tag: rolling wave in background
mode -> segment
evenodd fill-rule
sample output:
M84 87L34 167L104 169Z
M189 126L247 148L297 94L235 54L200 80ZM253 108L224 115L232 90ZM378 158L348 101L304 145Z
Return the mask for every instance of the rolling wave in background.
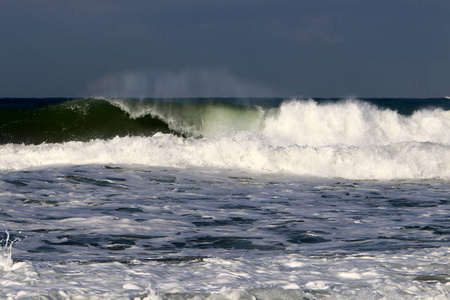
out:
M133 164L174 167L202 167L247 169L265 172L285 172L300 175L326 177L338 177L360 179L405 179L450 178L450 113L447 99L384 99L360 100L314 99L306 100L273 98L251 99L233 98L199 99L148 99L144 100L96 98L59 101L48 105L34 107L4 108L0 109L0 170L13 170L58 164Z

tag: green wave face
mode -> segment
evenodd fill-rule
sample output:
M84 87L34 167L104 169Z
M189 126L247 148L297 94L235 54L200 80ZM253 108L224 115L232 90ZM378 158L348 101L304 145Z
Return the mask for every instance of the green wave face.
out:
M241 131L257 131L262 129L264 117L269 110L255 105L240 105L222 101L194 101L186 99L182 101L134 100L112 99L107 101L127 113L131 119L136 120L149 116L162 121L173 131L180 134L197 137L221 135Z
M108 139L116 136L139 135L151 135L157 132L172 132L166 123L149 115L133 119L125 112L104 100L87 99L73 100L43 107L24 109L0 109L0 140L1 144L10 143L38 144L43 143L59 143L69 141L87 141L93 139Z
M229 103L209 101L205 102L144 100L128 99L80 99L66 101L41 107L22 109L0 109L0 144L13 143L35 144L46 143L60 143L70 141L87 141L95 139L108 139L118 136L151 136L158 132L186 136L198 137L215 135L244 130L259 130L262 125L262 119L265 113L263 109L257 106L243 106Z

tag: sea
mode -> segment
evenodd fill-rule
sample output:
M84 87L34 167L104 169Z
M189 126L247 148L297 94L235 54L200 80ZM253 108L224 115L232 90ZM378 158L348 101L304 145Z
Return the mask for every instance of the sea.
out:
M91 98L0 98L0 299L196 299L232 300L293 299L450 299L450 100L446 98L418 99L382 99L234 98L132 99L95 97Z

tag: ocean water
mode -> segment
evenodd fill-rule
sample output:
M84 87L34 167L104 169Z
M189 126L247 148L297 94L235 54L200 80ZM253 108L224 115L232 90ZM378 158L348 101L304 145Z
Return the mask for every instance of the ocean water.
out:
M428 99L156 99L53 99L0 99L0 215L2 240L0 244L0 299L450 299L450 100L444 98Z

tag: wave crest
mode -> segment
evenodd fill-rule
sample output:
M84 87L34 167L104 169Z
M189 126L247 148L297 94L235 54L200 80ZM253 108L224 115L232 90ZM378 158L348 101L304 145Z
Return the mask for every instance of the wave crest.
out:
M450 132L450 111L445 111L439 108L415 111L412 115L402 115L395 111L388 109L381 109L370 103L352 100L321 104L309 99L309 101L293 101L283 104L275 115L268 116L264 122L264 134L272 140L276 145L304 145L315 146L338 145L387 145L393 143L412 141L421 142L450 143L450 136L443 132Z

